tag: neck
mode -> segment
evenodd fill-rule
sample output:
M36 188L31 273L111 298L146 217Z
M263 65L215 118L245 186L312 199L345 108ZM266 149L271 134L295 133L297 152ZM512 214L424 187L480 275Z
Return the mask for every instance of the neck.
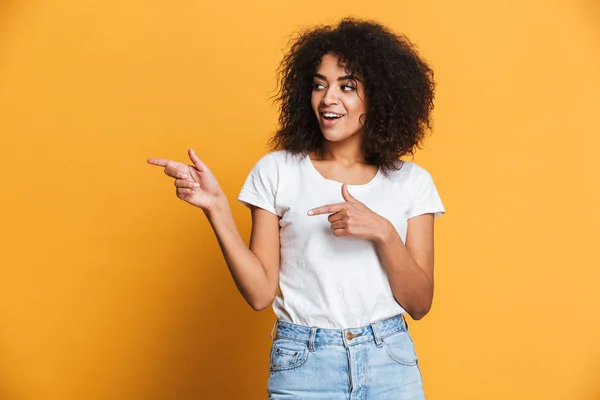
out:
M357 163L365 163L364 152L362 148L362 139L359 135L355 135L342 142L333 142L324 140L323 144L320 149L316 152L316 156L323 160L331 160L347 166Z

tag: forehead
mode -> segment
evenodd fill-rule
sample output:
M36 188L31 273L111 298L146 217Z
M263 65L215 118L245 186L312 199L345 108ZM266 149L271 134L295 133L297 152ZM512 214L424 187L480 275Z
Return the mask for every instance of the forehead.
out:
M330 79L335 80L339 78L346 78L348 77L353 80L359 87L364 80L364 77L357 71L352 72L350 69L346 68L345 62L340 67L339 62L339 56L331 53L328 53L323 56L317 69L316 73L325 77L329 80Z
M347 75L349 72L344 65L340 66L338 63L339 61L339 57L330 53L328 53L323 56L319 65L317 69L317 72L323 75L336 75L340 76L343 75Z

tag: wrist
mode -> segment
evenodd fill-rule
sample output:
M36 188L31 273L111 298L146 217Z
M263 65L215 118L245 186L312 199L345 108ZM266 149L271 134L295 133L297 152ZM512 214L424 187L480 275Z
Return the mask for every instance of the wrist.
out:
M386 244L390 242L393 236L391 235L395 232L395 228L390 221L384 218L376 235L375 236L374 241L377 246L381 246Z
M205 214L209 220L213 219L230 211L229 203L225 195L221 192L216 198L211 206L203 210Z

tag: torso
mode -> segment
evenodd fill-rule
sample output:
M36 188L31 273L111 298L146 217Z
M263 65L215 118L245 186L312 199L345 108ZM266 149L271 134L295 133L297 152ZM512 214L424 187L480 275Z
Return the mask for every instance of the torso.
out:
M275 203L277 212L280 217L280 253L281 257L279 281L280 293L274 300L273 307L278 317L289 322L332 329L342 329L361 326L399 314L405 311L394 299L387 276L381 264L372 242L358 238L341 238L334 236L327 215L308 216L306 211L314 207L343 202L341 183L347 183L349 191L353 196L375 212L391 221L403 238L406 233L406 214L410 205L410 195L406 187L409 167L397 172L394 179L385 178L375 166L357 163L347 169L340 163L328 160L312 160L310 155L298 158L284 152L273 153L278 163L276 196Z
M334 236L327 215L308 216L306 211L319 206L343 202L341 182L348 183L348 190L356 199L392 223L402 241L406 242L408 219L418 211L441 212L444 208L439 200L423 199L428 190L436 190L427 171L412 162L404 162L399 169L385 175L373 166L357 163L349 169L339 163L306 156L293 156L285 151L278 151L265 156L259 161L247 179L238 199L265 209L279 216L280 236L280 255L279 292L273 302L274 313L283 320L302 325L334 329L357 327L404 313L404 309L395 299L384 267L372 242L359 238ZM429 201L426 211L417 202Z

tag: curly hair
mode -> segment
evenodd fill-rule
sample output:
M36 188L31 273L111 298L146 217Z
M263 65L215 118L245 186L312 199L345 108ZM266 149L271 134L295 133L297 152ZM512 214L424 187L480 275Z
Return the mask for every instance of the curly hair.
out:
M339 65L344 67L353 77L357 74L362 77L367 100L367 111L363 126L363 145L365 162L380 167L384 174L401 167L398 159L407 154L414 155L414 150L420 147L427 130L431 130L430 114L433 106L435 84L432 70L424 60L420 58L415 46L406 36L395 34L379 23L351 18L344 18L335 26L319 26L301 33L292 41L290 49L283 59L277 71L278 83L275 100L280 103L279 128L269 142L271 150L286 150L294 154L305 154L319 149L324 140L316 117L311 106L312 79L324 55L329 53L339 57Z

